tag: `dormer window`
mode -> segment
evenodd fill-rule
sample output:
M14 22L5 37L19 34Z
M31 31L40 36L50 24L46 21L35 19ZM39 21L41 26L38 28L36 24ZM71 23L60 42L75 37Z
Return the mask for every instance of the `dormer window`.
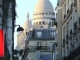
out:
M54 38L54 32L52 30L50 33L51 38Z
M40 31L38 31L36 32L37 38L41 38L42 32Z

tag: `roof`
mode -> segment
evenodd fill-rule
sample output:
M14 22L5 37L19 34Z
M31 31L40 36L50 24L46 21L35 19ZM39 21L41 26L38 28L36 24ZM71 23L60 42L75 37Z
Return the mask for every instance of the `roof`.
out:
M55 30L51 29L33 29L29 34L29 38L27 39L32 40L54 40L55 38L54 37L55 33L54 35Z
M53 7L50 1L48 0L38 0L38 1L35 7L33 15L33 19L38 18L42 18L47 17L54 18L54 13L55 15Z

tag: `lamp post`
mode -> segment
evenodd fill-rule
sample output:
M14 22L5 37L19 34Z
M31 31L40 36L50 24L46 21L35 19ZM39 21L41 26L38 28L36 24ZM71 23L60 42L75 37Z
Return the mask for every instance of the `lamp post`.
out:
M24 29L19 25L15 25L15 27L18 26L17 31L16 29L17 32L24 31ZM14 55L14 42L12 46L13 46L13 57ZM13 40L14 40L14 39L13 38ZM14 57L13 58L14 60Z
M25 30L21 27L20 26L21 25L16 25L14 26L19 26L17 29L17 32L22 31L23 31Z

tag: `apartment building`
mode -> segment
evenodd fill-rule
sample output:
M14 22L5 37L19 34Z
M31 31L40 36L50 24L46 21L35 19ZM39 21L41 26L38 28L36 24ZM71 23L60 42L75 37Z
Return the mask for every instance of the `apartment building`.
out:
M80 40L79 42L80 36L80 0L58 0L57 7L56 6L57 16L57 29L58 33L57 36L58 40L57 38L58 42L58 59L65 59L70 60L77 59L78 60L79 58L80 53L79 52Z
M56 20L55 17L55 13L52 5L50 1L51 0L38 0L37 4L36 5L33 13L32 26L33 27L31 31L29 32L28 33L27 38L25 43L26 43L23 53L22 60L56 60L57 58L57 42L55 40L55 33L54 24Z

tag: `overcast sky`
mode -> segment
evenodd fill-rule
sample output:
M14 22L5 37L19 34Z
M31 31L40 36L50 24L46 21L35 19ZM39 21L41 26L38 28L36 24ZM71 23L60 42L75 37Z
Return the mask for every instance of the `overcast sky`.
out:
M16 3L17 5L16 5L16 13L17 13L17 17L16 17L16 24L18 24L20 25L23 26L23 24L26 21L26 16L28 11L29 12L30 17L32 19L32 15L33 15L34 8L38 0L16 0ZM55 9L56 6L57 5L57 0L50 0L51 3L52 3L53 7ZM14 39L16 39L14 40L14 47L16 47L17 44L17 34L16 31L15 31L15 36L14 36L15 38ZM17 28L17 27L16 27ZM16 29L15 30L16 30Z

